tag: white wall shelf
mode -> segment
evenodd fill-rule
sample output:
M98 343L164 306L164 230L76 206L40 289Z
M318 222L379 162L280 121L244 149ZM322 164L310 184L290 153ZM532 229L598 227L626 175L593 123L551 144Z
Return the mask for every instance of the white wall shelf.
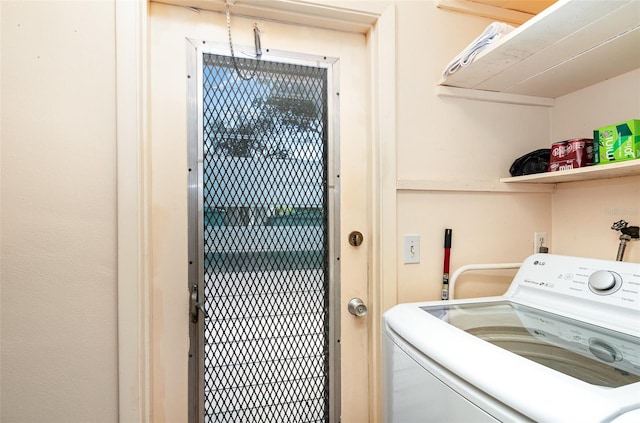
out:
M640 67L640 1L633 0L600 1L560 0L500 40L495 45L480 53L473 63L440 81L440 85L454 87L538 97L555 98L636 69Z
M562 171L542 173L515 177L501 178L499 182L506 183L549 184L553 184L565 182L581 181L599 179L606 179L640 175L640 159L615 163L611 163Z

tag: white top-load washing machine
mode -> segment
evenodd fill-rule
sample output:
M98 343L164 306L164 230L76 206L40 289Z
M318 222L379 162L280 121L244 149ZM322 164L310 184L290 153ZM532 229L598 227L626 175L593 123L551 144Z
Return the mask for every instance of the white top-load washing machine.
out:
M640 422L640 264L543 254L536 254L525 260L504 296L395 305L384 315L383 334L383 408L386 423L527 421L550 422Z

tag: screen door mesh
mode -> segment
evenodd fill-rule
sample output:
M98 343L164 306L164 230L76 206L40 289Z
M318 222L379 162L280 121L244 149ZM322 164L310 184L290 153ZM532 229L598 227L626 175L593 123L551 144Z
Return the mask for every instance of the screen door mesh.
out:
M205 422L298 422L329 421L329 350L327 214L327 70L322 68L237 58L237 65L227 56L203 54L203 143L204 287L206 318L204 327L204 388ZM239 78L236 67L246 76L253 75L250 80Z

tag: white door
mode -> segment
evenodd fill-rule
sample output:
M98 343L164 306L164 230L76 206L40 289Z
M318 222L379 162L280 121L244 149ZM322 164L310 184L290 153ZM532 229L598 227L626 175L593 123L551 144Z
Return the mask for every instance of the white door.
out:
M186 39L197 39L223 46L228 40L226 17L221 14L155 3L150 4L150 85L149 89L151 156L151 230L153 262L152 271L152 413L155 421L184 421L188 407L188 384L189 302L188 281L189 277L188 224L187 93L188 81ZM340 383L333 388L343 422L365 422L369 420L369 379L368 324L371 316L357 318L347 312L347 304L352 297L360 297L367 303L370 241L369 178L370 148L368 92L369 72L365 35L361 35L231 16L232 33L238 46L253 46L253 27L256 20L261 31L262 49L338 58L339 64L339 106L335 115L338 130L329 136L331 155L335 160L334 172L330 176L330 196L336 196L336 206L331 210L337 230L330 247L336 270L335 279L339 284L339 298L330 305L336 316L337 339L334 351L339 355ZM355 229L365 235L363 244L355 248L348 243L348 234ZM235 53L241 57L247 49L236 47Z

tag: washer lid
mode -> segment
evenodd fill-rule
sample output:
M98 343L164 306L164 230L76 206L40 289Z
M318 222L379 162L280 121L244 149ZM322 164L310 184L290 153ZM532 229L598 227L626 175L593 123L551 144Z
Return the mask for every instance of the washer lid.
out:
M640 381L640 338L533 308L509 301L496 301L483 303L440 304L419 307L424 311L478 338L539 364L593 385L615 388L632 384Z

